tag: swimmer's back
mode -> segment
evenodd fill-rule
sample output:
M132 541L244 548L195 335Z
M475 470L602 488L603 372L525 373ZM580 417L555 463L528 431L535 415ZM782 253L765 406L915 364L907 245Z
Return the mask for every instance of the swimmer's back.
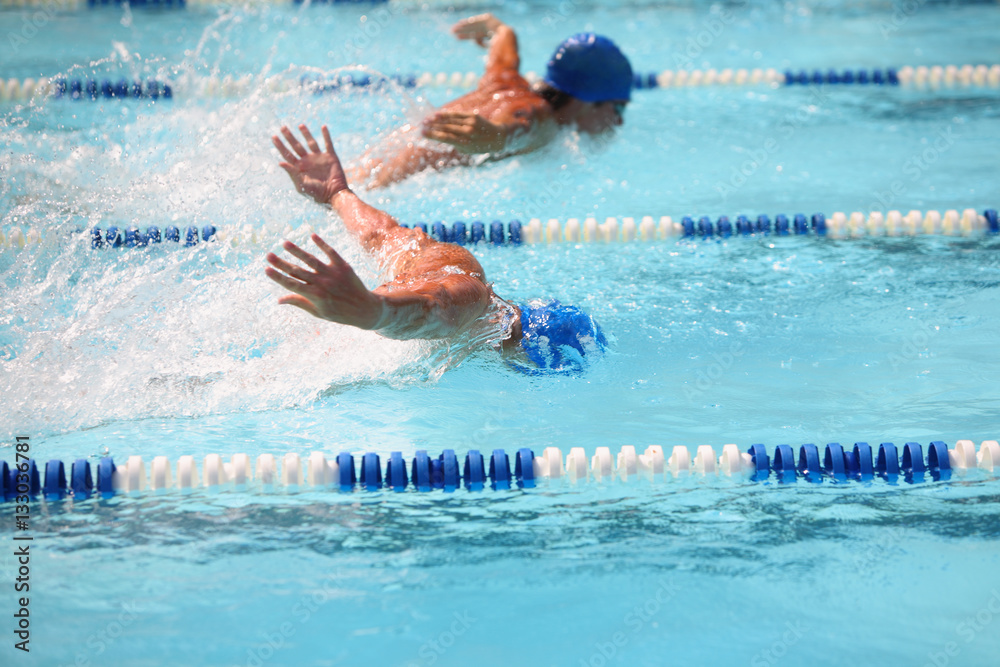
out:
M497 69L486 73L475 90L442 106L440 111L445 112L459 111L477 114L493 123L503 125L518 121L526 121L534 123L547 120L552 117L551 107L543 98L533 91L530 85L517 71L508 69Z

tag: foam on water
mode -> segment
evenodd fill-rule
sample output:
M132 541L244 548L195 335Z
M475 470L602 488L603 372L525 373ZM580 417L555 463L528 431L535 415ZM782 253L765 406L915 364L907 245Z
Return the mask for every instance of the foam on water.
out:
M334 100L301 90L280 94L269 92L263 79L249 96L230 102L175 101L169 108L148 102L81 105L69 121L58 101L38 102L3 121L0 138L18 157L5 153L3 166L10 174L3 226L25 225L44 229L53 242L34 252L0 254L5 306L0 322L5 409L0 433L27 428L36 434L86 428L109 420L273 409L306 403L331 387L380 378L393 384L434 379L468 352L433 342L402 342L312 319L300 311L276 305L279 289L263 276L263 255L284 236L306 246L308 225L332 242L371 287L378 283L375 265L347 235L333 214L294 193L268 138L282 125L303 118L327 117L337 122L337 145L343 156L358 155L365 149L362 137L376 137L426 112L427 104L397 88L341 94ZM188 249L174 248L91 250L88 235L74 233L94 227L202 226L210 224L235 229L250 224L266 242L247 248L218 243ZM186 61L168 68L196 86L205 42L228 24L224 17L205 30L206 37ZM113 68L136 71L138 57L120 44L88 73L98 78ZM305 75L335 77L345 71L292 68L281 75L295 80Z

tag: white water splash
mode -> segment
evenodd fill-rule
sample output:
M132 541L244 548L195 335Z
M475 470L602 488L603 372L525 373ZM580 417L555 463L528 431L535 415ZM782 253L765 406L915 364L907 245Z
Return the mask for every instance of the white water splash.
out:
M4 143L11 146L18 159L3 166L11 171L13 190L0 211L4 225L42 229L53 244L30 252L0 254L0 280L5 292L0 322L0 392L5 397L0 432L51 433L85 428L109 421L275 409L307 403L334 387L381 380L392 385L433 380L469 352L432 342L401 342L320 321L276 303L280 290L263 275L263 256L287 231L308 223L339 249L371 287L378 281L372 265L330 212L293 193L269 138L284 123L328 118L342 154L361 154L364 141L420 114L415 102L394 90L323 97L300 91L274 95L262 85L245 98L225 103L175 100L170 107L147 102L80 105L80 113L94 115L70 126L63 110L43 104L24 109L0 128ZM85 233L68 242L63 237L80 229L158 225L161 230L172 224L181 228L211 224L223 229L252 225L267 242L254 246L217 243L193 248L91 249ZM115 44L116 60L127 61L128 45ZM197 77L184 62L173 69ZM304 71L291 70L286 75L299 78Z

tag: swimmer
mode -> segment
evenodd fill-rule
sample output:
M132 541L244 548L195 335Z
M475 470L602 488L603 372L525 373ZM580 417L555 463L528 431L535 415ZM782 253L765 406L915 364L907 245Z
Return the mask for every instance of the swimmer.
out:
M373 290L367 289L349 264L316 233L310 238L328 258L327 263L286 240L282 247L303 265L295 264L268 252L265 274L291 293L279 298L279 303L295 306L318 318L376 332L393 339L452 339L485 320L499 319L503 338L500 346L511 366L530 373L539 371L574 372L584 368L584 355L605 349L607 342L596 322L581 309L554 301L513 306L495 295L478 260L460 245L435 241L420 230L402 227L387 213L365 203L351 190L326 126L322 126L323 150L305 125L299 125L305 147L287 126L280 129L285 141L275 135L271 140L285 161L278 164L289 174L297 191L321 204L331 205L365 250L373 255L388 281Z
M423 120L420 129L407 125L391 134L382 144L368 151L350 172L352 183L363 183L369 188L384 187L429 168L440 169L531 152L549 143L562 127L571 127L588 134L601 134L623 124L623 113L629 102L633 76L629 61L610 39L591 33L573 35L560 44L548 63L545 77L533 87L519 74L520 60L516 35L512 29L490 13L461 20L451 29L458 39L474 40L481 46L489 45L485 74L480 80L476 90L446 104Z

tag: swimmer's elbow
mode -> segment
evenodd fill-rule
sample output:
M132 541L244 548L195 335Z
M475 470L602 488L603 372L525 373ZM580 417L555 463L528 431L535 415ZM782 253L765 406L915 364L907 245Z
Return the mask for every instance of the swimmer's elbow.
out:
M491 44L487 66L487 73L497 73L503 71L519 71L520 63L518 44L516 34L512 28L505 24L501 24L496 30Z

